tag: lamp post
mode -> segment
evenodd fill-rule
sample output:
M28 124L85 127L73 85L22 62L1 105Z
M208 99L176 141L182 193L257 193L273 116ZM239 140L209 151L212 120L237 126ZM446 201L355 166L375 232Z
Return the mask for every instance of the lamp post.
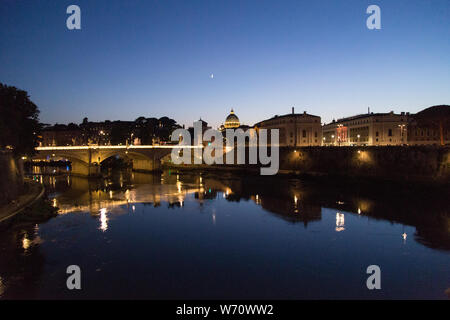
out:
M337 135L338 145L339 147L341 143L342 133L342 129L343 125L342 124L338 124L337 127Z
M405 126L407 125L404 124L400 124L402 125L398 125L400 129L400 133L401 139L402 145L404 141L403 136L404 138L403 131Z
M358 134L357 137L357 144L359 145L360 138L360 134Z

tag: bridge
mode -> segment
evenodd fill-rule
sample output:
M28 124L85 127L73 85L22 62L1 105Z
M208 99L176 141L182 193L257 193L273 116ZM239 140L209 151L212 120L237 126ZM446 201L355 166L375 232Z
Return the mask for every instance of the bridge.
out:
M101 162L108 158L115 156L131 159L133 164L133 170L140 171L154 171L160 169L161 159L165 156L171 153L173 148L197 148L194 146L163 145L135 145L113 146L107 146L91 145L89 146L49 146L36 148L37 153L32 158L35 160L47 160L57 158L64 158L71 162L72 166L71 174L81 176L96 176L100 175L100 166Z

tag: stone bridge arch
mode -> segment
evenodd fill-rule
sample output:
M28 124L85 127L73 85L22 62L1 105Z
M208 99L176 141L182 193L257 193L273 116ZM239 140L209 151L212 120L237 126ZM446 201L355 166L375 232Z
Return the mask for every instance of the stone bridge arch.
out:
M53 149L39 150L32 158L36 160L47 160L51 158L62 158L66 159L71 162L71 166L72 168L71 173L75 175L84 176L94 176L99 174L99 167L96 163L92 161L90 153L88 149L83 149L67 150L57 148Z

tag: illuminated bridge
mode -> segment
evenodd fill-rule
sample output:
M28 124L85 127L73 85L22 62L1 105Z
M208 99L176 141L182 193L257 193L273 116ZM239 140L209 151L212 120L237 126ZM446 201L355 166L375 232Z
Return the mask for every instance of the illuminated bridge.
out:
M182 148L176 145L130 145L126 146L59 146L37 147L37 152L33 157L34 160L47 160L61 158L67 159L72 165L72 174L82 176L95 176L100 174L100 163L106 159L115 156L132 159L133 165L133 170L144 171L150 171L159 170L161 163L161 159L172 152L172 148ZM196 148L191 146L187 147Z

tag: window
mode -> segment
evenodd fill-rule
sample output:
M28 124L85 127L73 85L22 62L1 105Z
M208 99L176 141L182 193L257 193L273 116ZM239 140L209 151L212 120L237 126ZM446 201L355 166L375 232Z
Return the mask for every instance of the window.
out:
M377 130L376 132L376 137L380 136L379 135L379 132ZM378 139L377 140L378 142Z
M303 130L302 133L302 137L305 138L306 136L306 130Z
M388 136L392 136L392 129L389 129L388 132Z
M316 131L315 133L315 137L316 139L318 135Z

